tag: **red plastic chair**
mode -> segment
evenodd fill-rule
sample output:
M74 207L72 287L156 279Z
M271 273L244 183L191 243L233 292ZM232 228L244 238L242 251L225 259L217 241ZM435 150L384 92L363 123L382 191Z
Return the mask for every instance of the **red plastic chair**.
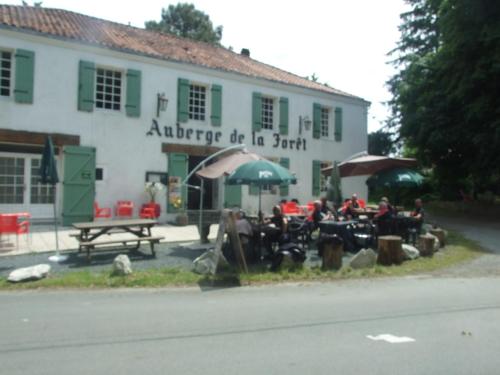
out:
M296 202L287 202L283 204L282 203L282 208L283 214L300 214L301 212L301 211Z
M360 208L365 209L366 207L366 201L364 199L358 198L358 201Z
M117 201L117 204L115 208L115 215L118 217L126 217L131 218L133 215L133 210L134 206L132 201Z
M22 221L18 221L18 215L12 214L7 214L3 215L0 215L0 235L7 234L16 234L16 250L19 246L19 235L24 234L29 235L30 222L27 220Z
M140 218L151 219L155 219L156 217L155 209L152 207L148 207L146 206L141 208L140 215L139 213Z
M111 208L100 208L97 202L94 202L94 217L97 218L111 218L112 216L112 212Z

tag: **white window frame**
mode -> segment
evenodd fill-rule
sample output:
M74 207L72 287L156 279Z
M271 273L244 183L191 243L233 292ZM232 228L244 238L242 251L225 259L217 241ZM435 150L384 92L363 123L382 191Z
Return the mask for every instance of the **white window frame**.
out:
M320 134L322 138L330 138L331 134L330 135L330 131L331 125L330 127L331 119L331 108L325 106L321 106L320 123Z
M188 109L188 117L190 121L195 121L199 123L206 123L208 120L210 115L209 114L209 86L205 84L197 82L190 82L189 85ZM203 88L205 92L204 107L199 105L191 102L197 99L192 97L192 88ZM204 114L203 112L204 119L196 118L199 113L195 113L197 112L192 110L195 108L203 108Z
M269 96L264 96L264 94L261 98L261 130L275 131L276 125L276 98ZM266 110L265 106L266 106L265 102L271 102L272 106L271 111ZM271 117L270 128L269 125L269 121L264 121L269 118L268 113L270 113Z
M14 68L15 64L14 63L15 51L13 50L4 48L0 48L0 54L5 53L9 53L10 55L10 76L8 77L9 83L9 94L7 95L1 95L0 93L0 98L8 98L12 97L14 80L13 81L14 75ZM3 61L1 57L0 58L0 65L2 61ZM0 83L1 85L1 80L2 78L0 74L0 76ZM0 66L0 72L2 71L1 64Z
M119 113L123 111L124 105L124 94L126 89L125 84L126 83L125 74L124 70L119 68L100 65L96 66L94 87L95 91L94 98L95 101L94 106L96 110L109 112L110 113ZM99 101L103 101L103 107L99 107L98 105L98 98L97 97L100 92L98 92L98 88L99 70L103 70L105 74L107 72L120 73L120 84L119 88L120 92L119 94L113 93L112 96L118 96L120 101L119 103L119 109L113 109L115 103L114 98L110 103L112 104L112 108L105 108L106 101L104 99L104 95L106 95L105 88L108 85L103 81L103 100L99 99ZM113 82L112 87L115 87ZM112 80L116 79L114 76ZM104 75L105 79L107 77Z
M261 194L274 195L278 194L278 190L279 186L277 185L262 185L261 188ZM266 159L272 162L279 164L279 158L277 157L267 157Z

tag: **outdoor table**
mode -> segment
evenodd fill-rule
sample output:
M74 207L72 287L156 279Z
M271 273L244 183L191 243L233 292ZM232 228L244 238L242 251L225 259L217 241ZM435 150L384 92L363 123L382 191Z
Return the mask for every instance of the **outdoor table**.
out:
M352 229L357 222L353 220L347 221L343 221L323 220L318 223L320 231L320 233L327 234L336 234L340 236L344 241L344 250L351 252L355 250L355 238Z
M96 246L120 243L124 246L128 243L136 243L136 246L132 249L136 250L139 248L141 241L149 242L151 250L153 256L155 257L154 244L158 242L165 237L159 236L152 236L151 232L151 228L157 224L157 220L147 219L131 219L127 220L110 220L78 223L74 223L73 227L79 231L79 234L75 236L79 243L79 252L85 248L87 252L87 258L90 259L90 249L94 250ZM112 235L126 233L133 234L133 238L98 241L97 239L106 234Z

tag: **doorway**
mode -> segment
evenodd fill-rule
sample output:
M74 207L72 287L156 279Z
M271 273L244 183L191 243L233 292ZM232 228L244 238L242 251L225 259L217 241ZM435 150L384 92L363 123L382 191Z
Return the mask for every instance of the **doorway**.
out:
M217 180L205 179L204 180L203 205L203 209L211 210L216 208L216 202L215 195L217 183ZM198 210L200 207L200 193L199 189L188 187L187 210ZM188 155L188 171L192 171L196 166L206 158L206 156L200 156ZM188 179L188 184L192 186L201 186L201 180L195 173ZM211 163L212 162L208 162L207 165Z
M0 211L5 212L29 212L33 218L49 218L53 217L53 204L56 197L56 190L54 186L42 184L40 180L39 172L41 161L41 155L37 154L26 154L0 153Z

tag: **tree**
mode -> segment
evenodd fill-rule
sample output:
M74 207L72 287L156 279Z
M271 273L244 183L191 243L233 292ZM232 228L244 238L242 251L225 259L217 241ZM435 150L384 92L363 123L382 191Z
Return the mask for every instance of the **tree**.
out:
M386 156L396 151L396 147L393 137L392 133L383 130L379 130L368 134L368 153L371 155L375 155Z
M406 0L414 9L402 15L401 38L397 48L391 54L400 71L387 83L393 96L390 102L392 116L389 120L389 126L398 131L399 136L409 148L415 150L417 158L424 166L433 167L433 173L443 196L454 197L462 186L471 185L476 192L497 187L500 181L500 102L495 88L500 79L500 3L490 0Z
M196 9L193 4L183 3L179 3L176 5L169 5L167 9L163 8L160 22L154 20L145 22L146 29L170 34L212 44L219 44L222 37L223 26L214 27L208 15L201 11Z

